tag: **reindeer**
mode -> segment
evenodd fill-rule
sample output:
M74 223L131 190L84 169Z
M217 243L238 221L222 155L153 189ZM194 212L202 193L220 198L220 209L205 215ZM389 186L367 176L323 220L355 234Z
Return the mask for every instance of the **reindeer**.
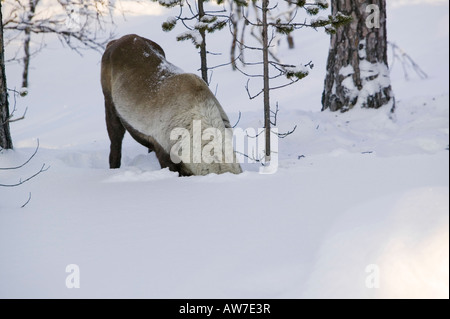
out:
M101 71L101 81L105 102L107 131L111 142L109 160L110 168L119 168L121 164L121 155L122 141L126 130L140 144L155 152L161 166L177 172L180 176L201 175L212 173L219 174L229 172L239 175L242 171L233 151L231 162L225 160L224 151L227 141L223 142L227 130L231 130L229 119L221 106L204 81L194 74L184 73L178 68L166 60L164 51L157 43L142 37L132 34L109 42L102 58ZM199 150L195 148L192 139L195 123L201 123L202 129L213 128L220 133L213 140L201 138L201 149L210 144L209 150L220 151L211 156L213 160L203 161L193 160ZM173 139L177 128L190 133L190 140ZM179 154L179 151L194 155L187 159Z

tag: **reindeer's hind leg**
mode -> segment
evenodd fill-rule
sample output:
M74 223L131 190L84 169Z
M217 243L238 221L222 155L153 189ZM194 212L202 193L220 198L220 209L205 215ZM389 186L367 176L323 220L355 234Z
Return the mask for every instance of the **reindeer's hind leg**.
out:
M111 169L119 168L121 164L121 155L122 143L125 132L125 129L121 122L121 121L117 114L111 97L105 95L106 124L109 137L111 143L110 146L109 164Z

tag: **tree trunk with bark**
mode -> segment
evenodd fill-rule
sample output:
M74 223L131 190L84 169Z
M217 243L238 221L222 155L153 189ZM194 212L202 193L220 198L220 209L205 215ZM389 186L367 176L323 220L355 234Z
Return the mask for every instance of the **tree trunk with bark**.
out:
M206 30L199 30L200 36L201 34L202 41L200 45L201 68L201 72L202 78L205 82L205 83L209 85L208 76L207 56L206 43ZM204 8L203 4L204 0L198 0L198 8L199 20L201 21L205 14Z
M25 35L24 44L24 52L23 65L24 65L22 77L22 88L28 88L28 80L29 68L31 56L30 50L31 34L31 29L32 21L34 17L36 11L36 7L39 1L40 0L29 0L29 10L25 20L28 26L24 30Z
M327 72L322 100L322 110L340 111L344 112L355 107L368 108L378 108L388 105L393 112L395 105L395 101L390 82L387 55L386 10L386 0L332 0L331 3L333 16L339 12L352 17L352 22L337 29L336 33L332 35L327 66Z
M12 149L13 147L10 131L9 124L10 115L9 111L8 96L6 81L5 67L4 60L4 47L3 28L3 24L2 7L0 1L0 147L4 149Z
M271 142L270 138L271 130L270 111L269 78L269 50L268 29L268 25L267 16L269 5L269 0L262 0L262 35L263 45L262 49L263 53L263 92L264 112L265 134L265 161L266 163L270 162L271 158Z

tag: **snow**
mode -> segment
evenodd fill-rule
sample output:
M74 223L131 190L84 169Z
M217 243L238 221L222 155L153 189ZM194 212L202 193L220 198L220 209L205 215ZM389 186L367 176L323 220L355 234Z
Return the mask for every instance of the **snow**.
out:
M311 18L310 23L311 25L315 24L319 23L318 24L329 21L330 17L320 16L316 18Z
M193 29L195 30L186 31L177 35L177 39L184 40L188 39L192 40L193 44L197 47L198 47L202 44L203 40L201 35L199 31L197 29Z
M158 67L158 71L167 71L171 73L172 74L179 74L184 73L183 70L164 59L163 60L159 65Z
M356 108L361 108L366 103L368 96L373 96L377 93L390 86L391 85L390 78L390 73L388 67L383 63L371 63L366 60L361 60L359 66L360 66L360 70L362 89L357 89L351 76L355 72L351 73L350 72L351 65L344 67L340 70L340 74L346 74L346 79L342 83L344 87L348 90L348 94L351 99L358 97L358 98L354 106Z
M178 19L174 16L169 16L166 21L168 24L176 24L177 20Z
M390 71L385 64L380 62L372 63L366 60L366 45L365 40L360 42L360 49L358 53L360 60L359 64L361 81L362 88L357 88L352 77L355 71L354 71L353 66L349 65L342 67L338 73L344 77L342 85L347 92L346 94L351 100L356 99L354 107L358 109L366 105L368 97L373 96L377 93L390 86L391 85L390 76ZM333 85L333 91L335 91L336 82ZM388 103L393 107L392 106L392 102Z
M158 0L159 3L164 6L170 7L175 5L180 2L182 1L178 0Z
M27 165L17 170L0 170L0 184L13 184L34 174L45 164L50 168L18 188L0 187L0 298L374 298L449 298L449 143L448 29L442 35L441 22L448 18L448 2L433 5L404 2L400 5L388 4L388 36L406 51L429 75L428 79L412 78L407 82L399 65L390 72L397 103L395 117L387 106L378 110L354 109L346 113L320 112L329 37L320 32L301 30L295 33L296 51L289 51L283 42L279 50L284 62L313 60L315 67L298 85L272 92L272 103L279 102L278 129L280 133L297 128L293 134L279 141L277 170L260 175L258 163L243 162L244 173L182 178L167 170L161 170L154 155L127 136L124 141L122 169L108 170L109 143L104 122L103 98L99 81L100 55L87 51L83 57L61 49L57 40L49 38L48 48L32 60L28 96L17 98L16 117L20 117L28 106L25 119L11 124L15 150L0 152L0 168L21 165L33 152L39 139L40 149ZM198 73L198 54L190 42L178 42L174 39L182 28L169 33L160 32L160 26L174 11L166 10L164 15L138 16L117 23L118 36L138 32L160 44L170 62L187 72ZM263 128L261 98L249 101L244 86L247 79L225 67L214 70L211 87L234 124L242 113L238 127L243 128ZM12 88L21 84L20 66L12 64L7 66L8 86ZM80 288L67 289L68 265L78 265ZM229 41L225 30L207 38L213 52ZM210 63L224 63L228 56L210 56ZM430 22L416 26L414 16ZM21 208L31 195L30 203ZM349 75L353 70L340 70Z
M348 65L346 66L341 68L339 72L339 74L345 77L352 75L355 72L352 66L353 65Z

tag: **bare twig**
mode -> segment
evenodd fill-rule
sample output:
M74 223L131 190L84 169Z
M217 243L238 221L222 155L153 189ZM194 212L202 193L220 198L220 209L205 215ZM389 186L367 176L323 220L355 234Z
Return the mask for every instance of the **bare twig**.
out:
M260 135L264 133L264 130L262 130L254 136L250 136L246 131L246 136L250 138L256 138L260 136Z
M237 120L236 123L231 127L234 128L237 126L241 119L241 113L239 110L239 115Z
M48 3L44 4L44 1L36 0L31 1L3 0L10 7L9 15L5 17L5 23L4 27L6 40L7 44L13 41L21 41L23 44L23 54L16 53L12 60L23 64L23 87L28 87L28 71L31 58L38 53L44 48L44 35L51 34L56 35L61 43L81 55L81 49L92 49L102 53L104 48L114 35L111 33L106 32L106 25L114 25L113 12L116 5L116 1L96 1L92 0L80 1L65 1L55 0L54 5L60 6L59 10L46 12ZM34 53L30 49L30 45L36 35L41 35L41 44Z
M48 166L44 163L41 167L38 172L37 172L31 176L23 180L21 179L20 178L19 182L12 184L0 184L0 187L16 187L21 185L32 179L43 172L47 171L50 167ZM39 139L37 142L37 146L34 152L33 153L23 164L13 167L0 168L0 170L14 170L19 169L25 166L26 165L33 159L37 152L39 148Z
M0 187L16 187L21 185L27 182L37 176L43 172L47 171L50 167L48 165L47 168L45 163L44 163L38 172L29 177L24 180L20 179L19 182L18 182L14 184L0 184Z
M278 137L280 138L284 138L294 133L297 127L297 126L296 124L292 130L285 133L278 133Z
M29 157L27 161L26 161L22 164L18 166L12 167L8 167L4 168L0 167L0 170L14 170L19 169L23 167L31 161L38 151L39 147L39 138L37 141L37 145L35 150L31 156Z
M246 91L250 100L254 99L263 93L264 91L262 88L257 94L253 95L250 93L249 86L250 79L248 79L246 85L245 84Z
M422 79L427 79L428 77L427 73L423 71L417 63L403 50L396 44L388 41L388 44L391 46L392 50L393 57L390 69L392 70L397 59L402 65L402 66L405 78L408 82L409 76L407 68L409 67L412 68L415 73Z
M278 114L280 110L279 107L278 103L277 101L275 111L270 111L272 115L271 116L271 121L270 121L272 126L276 126L277 124ZM294 133L297 127L297 125L295 125L293 129L287 132L283 133L277 133L278 137L280 138L284 138Z
M25 119L26 114L28 109L28 108L27 106L22 116L17 118L11 119L11 118L7 121L10 123L19 121Z
M264 155L258 158L254 157L255 156L250 156L244 153L237 151L234 152L245 157L257 163L262 163L264 156Z
M12 89L8 89L8 91L10 91L14 92L14 103L13 108L11 112L7 118L2 122L0 122L0 125L4 125L6 123L10 123L18 121L24 119L27 112L28 108L25 109L24 113L21 117L13 119L14 113L15 113L17 109L16 108L17 102L16 98L20 93L17 91Z
M277 124L277 118L279 111L279 106L277 101L276 106L276 107L275 111L270 111L272 115L271 114L271 118L273 118L273 120L271 120L271 125L276 126Z
M31 192L29 192L29 196L27 200L21 207L22 208L23 208L30 202L31 198Z

